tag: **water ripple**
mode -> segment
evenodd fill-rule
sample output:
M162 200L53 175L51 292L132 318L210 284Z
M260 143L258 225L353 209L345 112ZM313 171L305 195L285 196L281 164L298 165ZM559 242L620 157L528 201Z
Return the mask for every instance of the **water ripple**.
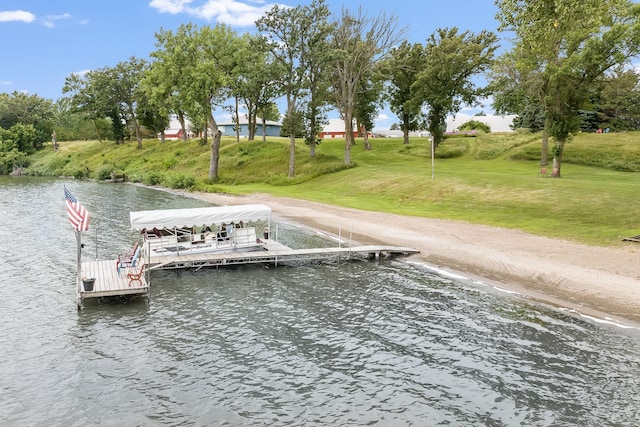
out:
M150 300L88 302L82 312L75 310L75 240L65 217L60 181L50 180L5 181L0 188L0 200L10 209L0 234L7 242L19 227L26 242L40 242L19 248L0 247L0 311L2 315L0 373L0 425L224 425L228 426L443 425L469 426L572 425L637 425L640 421L640 343L636 335L512 297L506 298L412 266L394 262L366 262L289 266L272 269L249 267L154 274ZM83 256L111 256L128 247L135 236L127 229L129 209L199 205L197 201L135 187L69 182L72 192L92 210L98 230L111 229L114 239L86 235ZM282 225L282 235L292 240L301 231ZM318 236L305 236L300 245L316 244ZM37 210L22 208L31 201Z

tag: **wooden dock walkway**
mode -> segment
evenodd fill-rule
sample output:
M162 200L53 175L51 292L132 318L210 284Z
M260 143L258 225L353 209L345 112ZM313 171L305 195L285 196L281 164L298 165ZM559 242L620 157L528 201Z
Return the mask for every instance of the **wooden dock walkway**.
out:
M78 300L80 306L83 299L117 296L143 294L147 294L149 290L149 285L144 274L140 277L140 282L134 282L130 285L126 268L121 268L119 274L116 265L116 259L111 260L104 260L83 262L81 276L95 278L94 287L92 291L85 291L81 282L78 290L79 296Z
M346 260L353 258L363 258L376 259L418 253L419 251L411 248L380 245L298 249L293 249L272 240L266 240L263 251L237 252L225 252L183 255L149 256L145 253L141 258L141 262L145 262L146 273L142 275L139 282L131 282L127 276L127 268L123 268L118 272L115 259L94 261L82 262L81 276L95 278L94 288L90 291L85 291L81 282L78 287L78 307L82 308L82 303L85 299L93 298L144 294L148 295L150 287L149 279L151 270L159 270L219 267L246 264L259 263L273 265L302 261L331 259Z
M215 253L186 255L152 256L149 270L197 268L195 269L245 264L260 263L274 265L282 263L326 259L348 259L352 257L381 258L418 253L419 251L412 248L380 245L340 247L293 249L271 241L266 243L265 250L249 252Z

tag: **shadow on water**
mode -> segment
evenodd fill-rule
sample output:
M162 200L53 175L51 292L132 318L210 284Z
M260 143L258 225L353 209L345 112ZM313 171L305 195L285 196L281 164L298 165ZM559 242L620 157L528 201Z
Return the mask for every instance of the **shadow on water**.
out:
M146 295L124 295L122 296L116 296L86 299L84 300L82 308L78 310L78 317L80 326L84 322L107 317L118 318L122 317L141 318L147 315L149 310L150 300Z

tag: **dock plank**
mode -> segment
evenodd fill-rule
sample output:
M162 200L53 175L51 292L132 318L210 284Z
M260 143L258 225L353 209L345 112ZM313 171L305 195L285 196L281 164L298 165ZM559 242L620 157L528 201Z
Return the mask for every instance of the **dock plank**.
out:
M218 253L179 255L157 256L151 258L150 270L166 269L197 268L256 263L271 263L275 264L293 261L315 260L334 257L341 257L362 256L387 257L395 255L407 255L420 252L412 248L378 245L343 247L319 248L292 249L282 245L272 246L273 250L268 250L248 252Z
M129 287L129 280L127 277L127 269L122 267L119 273L116 267L116 259L111 260L104 260L83 262L81 277L91 277L96 279L93 290L91 291L85 291L81 284L79 288L80 299L127 295L147 293L150 288L145 276L141 277L142 286L134 285Z

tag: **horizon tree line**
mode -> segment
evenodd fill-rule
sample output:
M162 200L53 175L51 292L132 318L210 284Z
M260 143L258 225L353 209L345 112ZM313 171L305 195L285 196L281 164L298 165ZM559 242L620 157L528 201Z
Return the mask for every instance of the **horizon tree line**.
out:
M549 151L553 156L553 175L560 177L563 150L572 136L587 124L605 123L614 129L637 129L639 125L638 96L638 73L629 67L630 59L637 55L640 41L639 6L629 0L576 0L533 2L522 0L497 0L499 29L514 34L512 48L495 58L499 48L497 36L488 30L475 33L454 28L439 28L422 43L410 43L403 39L407 28L398 28L397 17L382 12L372 17L360 8L354 13L344 7L337 17L332 17L324 0L313 0L310 4L287 8L276 5L256 22L256 34L240 33L223 24L199 26L184 23L175 31L161 29L156 34L156 48L148 60L136 58L80 75L68 75L63 88L64 97L56 103L21 94L0 94L0 160L5 162L41 146L57 128L59 141L67 136L109 138L120 144L133 135L140 149L145 132L162 135L173 113L184 127L187 117L198 132L203 132L202 144L212 137L208 179L217 181L221 133L212 111L217 108L227 109L238 124L240 103L246 108L250 141L256 136L257 122L277 119L276 99L284 98L287 106L281 122L290 139L288 177L295 176L295 135L302 135L313 159L318 135L330 107L338 111L345 124L345 163L350 164L355 120L357 133L366 136L384 102L398 116L406 145L411 130L428 129L436 147L443 141L443 126L447 115L458 113L463 106L478 106L481 99L493 94L496 112L518 114L517 126L542 130L541 165L546 165ZM17 105L33 103L47 112L24 118L12 113ZM37 130L13 128L17 125L38 126ZM365 138L363 149L372 149L370 142ZM486 86L479 85L483 75L489 80ZM554 141L549 150L549 137Z

